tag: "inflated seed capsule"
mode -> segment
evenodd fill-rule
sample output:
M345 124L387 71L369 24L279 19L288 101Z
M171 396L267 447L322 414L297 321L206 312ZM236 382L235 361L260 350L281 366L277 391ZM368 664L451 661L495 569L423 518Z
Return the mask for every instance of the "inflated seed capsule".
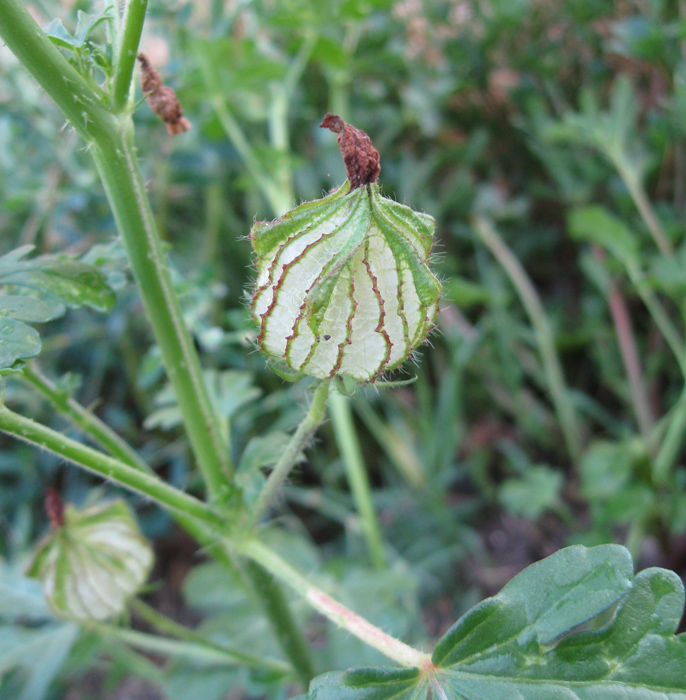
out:
M41 543L30 565L28 575L42 580L46 597L52 609L58 616L84 623L99 621L118 616L124 611L129 600L147 580L153 563L152 549L141 533L125 501L117 500L79 511L72 507L63 508L61 500L55 491L51 491L46 499L46 508L52 524L52 529Z
M435 226L433 218L382 196L376 181L380 171L379 158L367 135L333 115L327 115L321 125L337 133L349 178L345 184L322 199L302 204L275 221L256 223L249 234L257 257L258 274L252 304L253 315L260 327L258 341L263 352L295 371L322 379L344 374L365 383L402 364L424 340L434 324L441 287L428 264Z

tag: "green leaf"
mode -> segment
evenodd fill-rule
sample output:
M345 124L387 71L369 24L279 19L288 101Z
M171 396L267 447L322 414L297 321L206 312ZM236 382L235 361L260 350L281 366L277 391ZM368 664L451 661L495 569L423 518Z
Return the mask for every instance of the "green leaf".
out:
M326 675L314 680L307 698L313 700L393 700L433 697L455 700L641 700L686 700L686 635L675 635L684 607L684 587L676 573L656 568L646 569L633 578L630 554L621 546L605 545L592 548L577 546L566 548L521 572L494 597L482 602L461 618L436 645L432 657L433 666L425 669L361 669Z
M419 669L400 669L365 668L339 672L328 673L312 680L307 700L391 700L421 700L427 697L427 685L422 683Z
M0 295L0 316L10 316L17 320L40 323L49 321L59 317L63 314L65 309L63 304L54 300L50 302L32 297L13 295Z
M59 622L55 620L47 604L40 582L25 577L14 568L0 562L0 618L4 623L0 628L0 700L40 700L46 695L49 685L62 666L78 636L79 628L72 623Z
M64 26L60 18L56 18L42 28L43 30L54 44L62 48L73 50L77 45L75 40Z
M74 35L74 39L77 47L82 47L88 39L91 32L100 24L110 17L110 7L105 7L100 13L94 14L89 14L79 10L77 14L77 25Z
M513 513L532 519L538 518L542 513L558 504L563 481L563 474L546 466L536 466L527 470L523 477L506 480L499 488L499 497L504 506Z
M10 318L0 318L0 368L9 368L16 360L34 357L40 353L41 347L41 341L38 332L23 322Z
M635 264L638 253L638 247L635 237L624 223L601 206L591 206L573 210L568 219L569 230L573 237L600 245L608 250L627 266Z
M9 293L0 294L0 371L11 367L18 360L34 357L40 352L41 344L39 333L23 322L43 323L59 317L64 313L65 307L74 308L85 305L100 311L106 311L112 308L116 297L104 275L96 268L79 260L50 256L39 256L30 260L25 259L33 246L22 246L0 258L0 285L10 286Z
M40 256L31 260L17 263L10 268L0 265L0 283L20 286L36 290L40 293L54 296L60 299L70 308L77 308L84 305L103 312L111 309L114 304L115 296L102 273L92 266L77 260L47 256Z
M61 19L57 18L53 19L50 23L44 26L43 29L51 40L59 47L73 50L82 48L87 41L91 32L101 23L110 17L110 8L106 7L102 12L91 15L79 10L77 14L77 25L73 37L64 26Z
M230 370L219 372L215 370L206 370L203 374L211 399L217 410L224 417L231 418L246 404L255 400L261 396L261 390L253 386L253 373ZM144 425L147 429L153 429L159 427L163 429L172 429L181 423L181 416L174 391L169 383L155 395L155 404L159 407L146 418Z
M73 624L49 624L36 628L6 627L0 628L0 678L13 669L21 675L20 687L22 692L15 694L13 700L39 700L45 696L51 682L65 661L79 633L79 628Z

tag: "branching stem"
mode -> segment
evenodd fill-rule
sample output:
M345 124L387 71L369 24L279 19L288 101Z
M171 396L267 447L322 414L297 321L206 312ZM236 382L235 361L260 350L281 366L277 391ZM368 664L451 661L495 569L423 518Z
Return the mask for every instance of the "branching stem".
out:
M192 496L182 492L153 475L134 468L120 461L71 439L64 435L23 416L18 415L3 405L0 409L0 431L7 433L28 443L44 449L112 482L136 492L156 502L165 509L185 514L221 530L225 525L224 520L203 503Z
M35 364L24 367L21 377L44 397L62 414L67 417L83 431L90 436L112 456L127 464L142 471L149 471L149 467L124 440L90 411L73 399L42 374Z
M120 112L127 107L135 61L137 55L147 7L148 0L128 0L124 22L124 26L115 67L112 92L112 107L115 112Z

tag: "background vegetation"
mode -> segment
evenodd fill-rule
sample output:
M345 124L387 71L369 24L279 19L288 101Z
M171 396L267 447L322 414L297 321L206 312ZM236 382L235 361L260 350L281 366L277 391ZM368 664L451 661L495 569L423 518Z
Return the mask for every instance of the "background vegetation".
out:
M323 568L340 594L379 626L416 644L437 638L471 604L498 591L519 569L569 543L625 543L641 567L656 564L686 576L685 372L686 256L686 3L673 0L599 1L498 0L152 1L141 47L179 96L193 129L173 140L145 103L136 112L139 154L160 229L169 244L184 309L214 386L236 452L268 465L302 414L305 388L284 384L253 349L255 333L244 298L252 277L248 232L254 219L270 219L300 200L314 199L346 178L334 137L317 127L325 111L335 112L370 135L381 156L383 192L438 219L435 266L445 285L438 330L407 373L416 383L387 393L368 388L354 397L355 423L385 540L384 557L370 555L341 457L350 438L325 424L283 497L280 551L303 570ZM190 490L200 484L179 431L179 420L115 233L113 220L90 160L60 114L6 49L0 52L0 253L31 243L40 254L67 250L101 265L118 291L116 306L105 316L83 309L44 326L40 371L88 406L129 440L169 482ZM185 657L161 667L114 635L94 634L75 640L48 697L213 699L287 692L252 674ZM264 653L273 652L258 611L160 510L127 495L157 551L148 601L168 616ZM67 501L82 504L94 500L98 482L50 457L3 437L0 458L0 546L5 578L15 574L46 527L42 500L48 487L58 487ZM106 41L102 2L33 0L30 8L54 36L73 47L73 61L95 54ZM319 620L299 611L323 668L376 663L376 654L345 634L324 634ZM75 434L24 382L9 378L4 385L5 400L59 429ZM65 645L54 641L41 650L51 660ZM0 650L13 639L0 627ZM149 684L130 678L143 668Z

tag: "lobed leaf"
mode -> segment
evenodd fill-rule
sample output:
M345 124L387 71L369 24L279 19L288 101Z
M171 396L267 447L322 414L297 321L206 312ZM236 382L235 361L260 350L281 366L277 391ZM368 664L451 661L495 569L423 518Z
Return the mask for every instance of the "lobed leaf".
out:
M41 351L41 343L39 333L24 322L39 323L50 321L62 315L66 307L75 308L85 305L100 311L109 311L114 304L115 296L104 275L95 267L79 260L50 256L39 256L30 260L24 259L32 251L33 246L23 246L0 257L0 285L6 285L11 291L0 294L0 370L8 369L18 360L34 357Z
M452 700L619 700L686 700L686 635L675 635L684 607L684 585L675 573L657 568L646 569L633 578L630 554L621 546L607 545L591 548L573 545L527 568L504 587L499 594L479 604L460 619L437 644L432 655L432 667L425 669L361 669L323 675L313 681L307 700L417 700L429 696Z

